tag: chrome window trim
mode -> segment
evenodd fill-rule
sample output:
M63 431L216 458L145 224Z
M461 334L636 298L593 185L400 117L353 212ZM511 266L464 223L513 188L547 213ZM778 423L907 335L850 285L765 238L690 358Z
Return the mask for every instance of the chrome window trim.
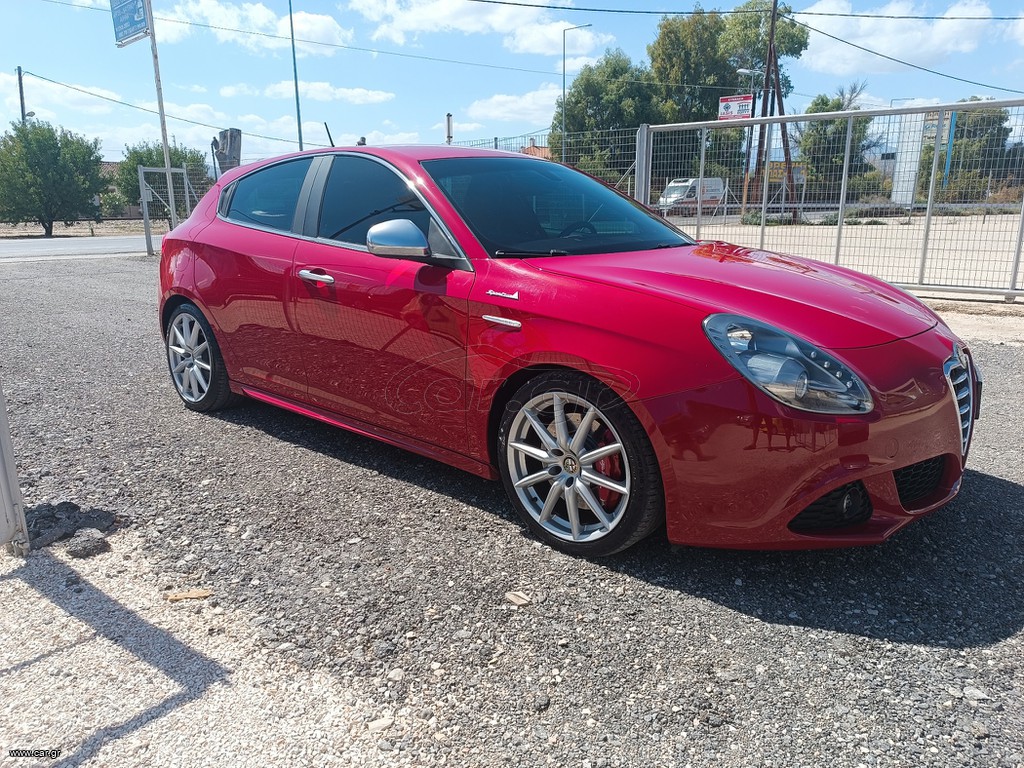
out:
M234 179L222 189L216 212L216 218L227 224L304 241L353 250L372 255L364 244L352 243L296 232L294 228L287 230L274 229L249 222L242 222L228 217L220 212L221 202L226 197L233 196L235 187L238 182L258 172L282 163L303 159L306 156L299 156L260 166ZM416 184L410 183L406 176L391 164L375 156L360 152L337 151L320 153L312 155L313 161L306 175L317 170L318 166L316 160L320 158L329 158L333 167L333 158L340 156L356 156L372 160L388 169L406 182L456 250L457 256L450 259L453 263L447 267L475 274L475 268L459 242L453 235L445 222L419 191ZM322 207L323 195L319 202ZM319 209L316 216L319 222Z

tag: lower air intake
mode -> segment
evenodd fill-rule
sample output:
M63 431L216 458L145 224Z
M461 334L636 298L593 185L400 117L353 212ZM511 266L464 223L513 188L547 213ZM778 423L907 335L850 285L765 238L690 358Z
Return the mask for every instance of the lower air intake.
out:
M873 510L868 494L860 480L836 489L815 501L806 508L789 523L789 529L795 532L805 532L848 527L859 525L870 519Z

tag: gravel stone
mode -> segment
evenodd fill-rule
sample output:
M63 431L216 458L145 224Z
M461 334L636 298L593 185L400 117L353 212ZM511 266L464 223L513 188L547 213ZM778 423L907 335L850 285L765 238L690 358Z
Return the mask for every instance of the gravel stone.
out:
M89 558L110 551L111 545L99 530L92 528L82 528L77 531L68 542L66 546L66 552L70 557L80 559Z
M103 509L112 554L74 560L63 545L34 550L26 560L0 556L0 749L62 747L65 764L86 766L289 765L508 768L521 766L722 767L1024 768L1024 464L1020 393L1024 335L1016 318L1001 315L998 335L966 337L985 374L985 404L960 497L877 547L815 552L732 552L670 546L660 534L622 554L595 563L558 554L526 535L498 485L346 432L251 401L211 417L184 410L171 387L155 319L158 275L152 258L112 258L1 264L0 374L9 408L17 472L39 535ZM209 588L211 598L171 603L163 595ZM507 593L529 598L517 608Z

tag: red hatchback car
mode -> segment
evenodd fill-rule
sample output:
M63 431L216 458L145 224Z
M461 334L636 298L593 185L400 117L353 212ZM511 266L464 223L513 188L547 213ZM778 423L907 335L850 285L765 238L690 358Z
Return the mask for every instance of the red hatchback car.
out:
M917 517L946 503L958 492L980 402L981 379L965 345L921 302L879 280L822 263L719 243L696 243L657 215L584 174L552 162L515 154L447 147L320 149L245 166L223 175L189 219L164 238L160 274L160 315L172 380L186 407L202 412L223 408L240 394L310 416L490 478L500 478L525 525L554 548L594 557L619 552L666 524L669 540L681 544L741 548L831 547L881 542Z

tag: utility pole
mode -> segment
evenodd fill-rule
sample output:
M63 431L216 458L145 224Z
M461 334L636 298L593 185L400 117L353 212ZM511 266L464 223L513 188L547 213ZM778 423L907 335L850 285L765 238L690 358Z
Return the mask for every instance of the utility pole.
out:
M770 90L773 79L773 67L777 67L777 60L775 54L775 39L778 10L778 0L773 0L772 13L770 24L768 48L765 63L761 117L767 117L769 112ZM768 167L765 155L765 139L766 135L765 124L761 125L759 132L758 152L755 167L755 198L762 196L758 193L766 182L765 175Z
M26 121L26 111L24 94L22 69L20 65L17 68L18 90L19 88L20 106L21 122L23 125Z

